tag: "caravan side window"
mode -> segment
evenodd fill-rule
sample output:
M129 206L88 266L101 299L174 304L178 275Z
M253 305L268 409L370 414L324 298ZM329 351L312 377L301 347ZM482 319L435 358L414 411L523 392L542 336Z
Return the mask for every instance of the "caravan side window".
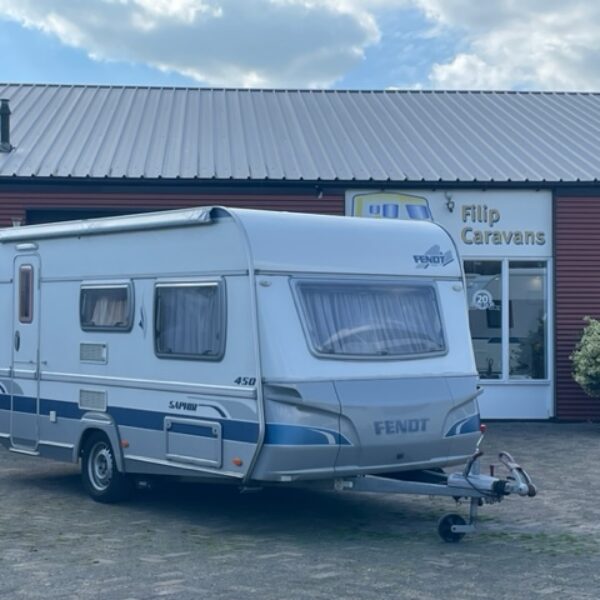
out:
M200 282L196 283L168 284L158 284L155 289L155 309L154 330L155 352L160 358L206 360L219 360L224 356L225 342L225 295L223 282Z
M315 281L299 281L295 284L311 349L318 357L342 357L370 359L415 358L442 354L446 352L446 343L434 285L414 282L356 281Z
M22 323L32 323L33 319L33 265L22 265L19 269L19 321Z
M133 292L131 284L97 285L84 285L80 289L80 320L81 328L86 331L130 331L133 323Z

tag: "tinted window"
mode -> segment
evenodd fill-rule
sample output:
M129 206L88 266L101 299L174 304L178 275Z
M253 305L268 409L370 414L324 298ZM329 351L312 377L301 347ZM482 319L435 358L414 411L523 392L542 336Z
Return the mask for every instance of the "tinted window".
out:
M129 331L132 325L133 313L131 286L127 285L116 285L112 286L85 286L80 289L80 320L82 329L87 330L122 331Z
M312 347L318 354L361 357L403 357L445 352L444 335L435 292L433 286L404 283L342 282L302 282L297 285L305 318L306 326Z
M223 357L225 341L225 317L223 284L209 283L170 285L159 284L155 291L155 350L158 356L164 358L181 358L205 360L217 360Z
M19 269L19 321L22 323L31 323L33 320L33 265L22 265Z

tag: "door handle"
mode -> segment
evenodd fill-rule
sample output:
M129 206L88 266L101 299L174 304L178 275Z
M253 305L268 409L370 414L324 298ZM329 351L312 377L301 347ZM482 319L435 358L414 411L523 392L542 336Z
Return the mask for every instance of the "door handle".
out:
M15 351L17 351L18 352L20 348L20 333L18 330L15 332L14 339L14 345Z

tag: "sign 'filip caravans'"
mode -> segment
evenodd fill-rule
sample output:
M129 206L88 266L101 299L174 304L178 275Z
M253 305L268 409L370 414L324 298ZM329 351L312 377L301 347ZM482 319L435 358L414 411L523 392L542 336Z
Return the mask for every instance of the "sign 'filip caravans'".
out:
M498 208L490 207L486 204L462 204L461 209L461 218L464 225L461 231L461 239L464 244L471 245L482 245L492 244L497 246L514 244L518 246L525 245L546 245L546 232L534 229L504 229L502 225L502 211Z

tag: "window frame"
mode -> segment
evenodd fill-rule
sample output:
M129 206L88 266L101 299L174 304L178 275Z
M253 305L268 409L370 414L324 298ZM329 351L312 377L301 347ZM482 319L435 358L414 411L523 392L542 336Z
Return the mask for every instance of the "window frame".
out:
M21 324L32 324L34 320L34 287L35 283L34 274L34 265L29 263L19 265L19 278L18 287L19 309L18 319ZM27 296L28 317L24 316L23 306L23 283L25 280L24 274L26 273L29 280L29 292Z
M546 347L545 351L546 375L545 379L519 378L509 377L509 367L504 367L510 363L509 328L502 328L502 352L503 370L500 378L487 379L481 378L482 385L491 386L513 385L534 386L545 386L553 384L554 380L555 356L555 348L554 337L556 330L554 321L555 317L555 302L552 288L554 275L554 259L550 256L488 256L476 254L472 256L463 254L461 258L464 272L464 262L498 261L502 266L502 291L503 297L509 297L509 262L545 262L546 275L545 296L546 324ZM508 305L503 302L502 310L503 312L502 319L508 323L510 315ZM471 302L467 297L467 305Z
M543 357L544 377L523 377L518 374L511 372L513 368L510 347L511 331L514 327L510 319L507 328L507 334L509 342L509 356L506 373L506 378L508 382L519 383L525 381L548 381L550 378L549 369L548 348L550 343L549 338L549 323L548 319L550 298L548 293L549 275L549 261L546 259L530 259L508 258L506 262L509 302L519 301L511 296L512 287L511 278L513 274L511 266L517 264L521 267L512 267L516 270L523 267L528 264L528 268L543 268L543 283L540 289L542 293L541 298L543 308L542 313L544 315L542 319L543 327Z
M491 382L505 381L504 323L504 316L505 310L510 317L511 307L506 298L507 295L504 282L504 259L497 257L475 258L469 256L467 257L462 257L462 269L465 276L465 295L467 312L467 316L469 324L469 335L474 357L475 368L481 382L487 384ZM477 355L475 347L474 340L479 338L474 338L471 326L471 297L469 289L469 277L472 273L466 273L466 263L483 263L497 263L499 266L499 273L493 273L492 276L499 277L500 299L493 301L499 303L500 321L500 327L490 327L488 324L488 314L489 309L486 309L486 325L488 329L499 329L498 335L493 338L500 338L500 369L498 377L489 377L484 373L480 372L477 363Z
M218 362L222 361L225 355L227 334L227 300L225 280L220 279L200 280L172 281L159 281L155 283L153 294L153 345L155 356L160 359L182 360L200 362ZM159 297L158 290L167 288L171 289L176 288L191 288L203 287L217 288L218 314L220 338L219 353L214 355L171 353L161 352L158 347L158 324L160 316Z
M434 280L422 281L410 278L391 278L336 277L327 276L323 277L290 277L290 283L294 300L306 343L311 354L319 359L342 361L363 361L372 362L418 360L441 357L449 354L449 345L445 322L443 316L442 305L438 288ZM315 348L309 328L309 319L300 288L304 284L317 284L315 283L332 285L343 284L402 285L414 287L423 287L431 289L435 298L436 308L440 322L443 346L442 350L421 353L385 355L344 354L338 353L325 353Z
M135 307L134 287L132 281L124 282L88 283L84 282L80 285L79 302L79 319L81 331L90 332L99 332L126 333L131 332L133 326ZM84 291L103 290L112 290L114 289L126 289L126 295L127 308L126 312L127 320L125 324L121 326L108 326L88 325L83 323Z

